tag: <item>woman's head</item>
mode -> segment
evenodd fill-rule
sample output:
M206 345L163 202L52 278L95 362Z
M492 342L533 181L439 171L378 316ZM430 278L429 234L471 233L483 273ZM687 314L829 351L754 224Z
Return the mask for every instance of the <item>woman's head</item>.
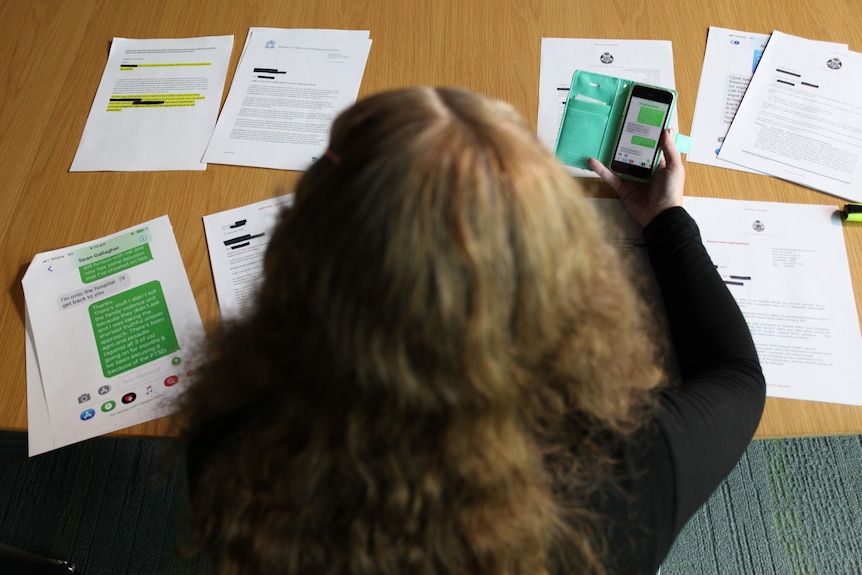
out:
M532 573L547 561L567 525L577 525L577 502L567 511L555 493L569 492L548 469L567 465L571 484L588 482L578 471L591 468L594 433L631 431L658 378L651 349L642 336L637 305L614 253L603 243L596 217L569 176L509 105L458 89L413 88L382 93L359 102L334 121L328 153L310 168L297 186L294 207L284 213L270 244L256 313L226 330L185 401L199 515L210 513L201 530L210 548L233 548L235 564L254 560L260 569L282 564L297 572L353 569L358 573L411 571ZM580 554L589 562L592 545L586 540ZM232 429L210 433L228 420Z

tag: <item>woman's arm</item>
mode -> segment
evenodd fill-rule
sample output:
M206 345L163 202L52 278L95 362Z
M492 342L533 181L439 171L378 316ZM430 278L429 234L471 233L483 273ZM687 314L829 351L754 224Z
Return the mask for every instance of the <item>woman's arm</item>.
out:
M658 171L649 184L639 184L619 179L597 160L590 160L590 166L614 190L633 219L643 227L652 265L660 285L682 380L682 385L662 391L656 426L634 441L629 454L633 469L629 488L638 500L636 514L644 520L644 533L650 532L659 563L682 527L732 469L747 446L760 420L765 400L765 383L755 348L747 324L731 294L721 279L704 247L696 224L683 208L684 166L669 129L662 134L661 144L664 155Z
M749 442L759 423L765 400L765 382L749 329L734 299L716 270L703 245L695 222L682 208L676 207L661 213L644 230L652 264L661 288L675 350L682 377L682 386L663 391L658 418L671 451L676 495L674 526L674 535L733 468Z

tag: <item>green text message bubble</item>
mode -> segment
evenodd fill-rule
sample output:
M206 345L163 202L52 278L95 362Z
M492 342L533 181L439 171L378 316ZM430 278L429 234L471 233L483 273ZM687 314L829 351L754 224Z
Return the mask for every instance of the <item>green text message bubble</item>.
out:
M661 127L664 116L664 110L641 106L639 110L637 119L638 123L657 127Z
M632 136L631 143L634 145L650 148L654 148L657 144L656 140L642 137L643 136Z
M153 259L149 244L144 243L128 250L120 252L115 255L96 261L92 263L80 266L79 270L82 282L89 283L99 280L144 263Z
M104 376L110 378L174 352L179 348L160 282L153 281L89 305L89 312Z

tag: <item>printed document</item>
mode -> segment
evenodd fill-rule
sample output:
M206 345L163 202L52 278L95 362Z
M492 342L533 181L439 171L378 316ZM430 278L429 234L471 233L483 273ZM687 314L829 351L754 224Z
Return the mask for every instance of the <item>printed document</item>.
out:
M698 223L705 246L748 322L766 375L768 396L858 405L862 405L862 386L858 385L858 358L862 356L862 341L840 215L834 206L736 201L694 197L685 197L685 206Z
M35 255L23 278L26 307L26 343L29 433L30 456L160 417L172 413L174 400L193 375L190 353L204 338L202 323L168 217L163 216L98 240Z
M202 159L217 119L233 44L233 35L183 39L158 39L140 40L116 38L112 42L106 67L101 80L70 171L117 171L204 170L206 166Z
M855 405L862 405L862 387L858 382L858 358L862 356L862 342L841 222L834 206L741 201L686 196L684 206L698 223L705 247L749 324L767 382L767 395L775 397ZM638 274L652 274L640 229L627 216L619 201L614 199L592 199L597 211L604 216L611 240ZM661 303L660 294L654 292L654 278L635 281L636 288L649 303ZM664 321L663 311L656 306L656 312Z
M576 70L583 70L673 89L675 85L672 46L671 41L645 40L616 40L553 38L542 38L537 134L540 141L553 151L555 146L573 75ZM572 175L584 177L597 177L593 171L565 166ZM675 109L670 124L676 131L678 124Z
M774 31L719 152L719 158L774 176L853 201L862 201L859 183L862 179L862 105L859 95L862 91L862 55L833 45L788 35Z
M718 153L744 94L760 60L769 38L769 34L759 34L714 27L710 27L706 47L691 129L691 146L687 155L687 161L743 171L751 171L741 166L717 159Z
M222 319L238 317L252 309L263 275L263 260L272 232L278 221L281 210L292 205L294 195L288 194L249 205L205 216L203 220L216 292Z
M337 115L355 102L371 45L368 31L321 30L295 30L264 28L251 28L226 101L204 158L206 162L303 171L325 151L332 122Z

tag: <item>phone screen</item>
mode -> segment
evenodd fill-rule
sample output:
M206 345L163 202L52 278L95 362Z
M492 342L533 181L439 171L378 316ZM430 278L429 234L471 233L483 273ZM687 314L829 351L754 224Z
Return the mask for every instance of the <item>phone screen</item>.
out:
M659 145L659 140L669 112L673 96L670 92L635 86L627 109L619 139L613 157L611 169L616 172L647 180L651 175Z

